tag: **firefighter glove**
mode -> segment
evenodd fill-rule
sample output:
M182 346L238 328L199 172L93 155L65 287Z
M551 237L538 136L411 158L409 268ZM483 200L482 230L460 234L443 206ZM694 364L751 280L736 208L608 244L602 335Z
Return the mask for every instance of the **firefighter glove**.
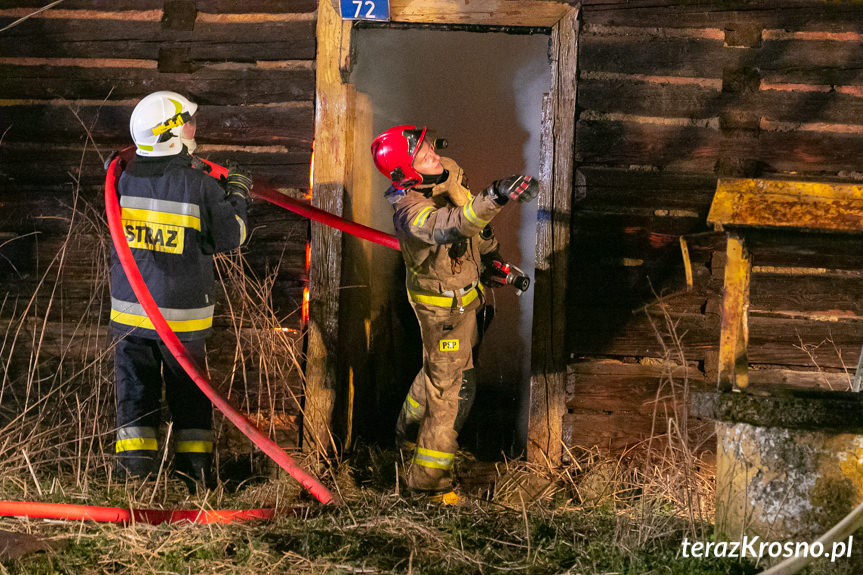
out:
M514 175L507 178L493 182L487 191L494 201L499 205L505 205L511 198L522 202L528 202L533 200L537 196L539 189L539 185L538 181L530 176L524 175Z
M228 174L226 180L226 190L228 197L235 195L244 199L247 203L251 201L251 197L252 179L250 174L242 169L235 163L232 162L228 164Z

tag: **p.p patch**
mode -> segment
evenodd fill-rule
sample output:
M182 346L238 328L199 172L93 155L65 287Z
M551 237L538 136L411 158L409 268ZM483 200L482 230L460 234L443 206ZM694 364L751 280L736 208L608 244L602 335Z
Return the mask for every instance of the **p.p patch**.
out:
M440 340L440 351L449 352L458 351L459 347L459 339L449 339L447 340Z

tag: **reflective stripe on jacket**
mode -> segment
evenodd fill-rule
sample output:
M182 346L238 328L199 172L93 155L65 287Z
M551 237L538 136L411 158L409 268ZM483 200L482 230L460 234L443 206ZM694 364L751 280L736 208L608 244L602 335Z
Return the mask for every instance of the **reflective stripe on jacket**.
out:
M136 156L119 179L118 193L124 232L144 281L165 318L181 340L205 338L212 326L213 316L213 253L234 250L246 241L247 218L245 201L235 195L229 198L216 180L191 166L191 159L186 153L175 156L150 158ZM117 335L130 334L141 337L158 338L157 334L134 294L112 246L111 287L111 326Z

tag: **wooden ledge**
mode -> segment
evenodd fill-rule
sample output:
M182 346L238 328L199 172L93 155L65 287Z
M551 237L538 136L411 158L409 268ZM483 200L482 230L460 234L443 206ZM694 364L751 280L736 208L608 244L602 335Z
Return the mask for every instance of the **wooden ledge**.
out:
M718 180L716 192L708 216L708 222L718 229L729 227L754 227L794 229L803 231L863 233L863 184L809 182L759 179L723 178Z

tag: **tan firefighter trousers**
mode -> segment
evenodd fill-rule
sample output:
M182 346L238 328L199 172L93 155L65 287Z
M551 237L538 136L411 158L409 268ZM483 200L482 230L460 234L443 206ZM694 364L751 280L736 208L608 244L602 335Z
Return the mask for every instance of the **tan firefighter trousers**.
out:
M417 490L439 491L451 488L453 460L458 446L457 441L458 433L473 402L476 386L473 364L472 349L478 338L476 313L483 303L482 288L474 287L469 290L461 290L453 296L431 295L409 292L411 303L419 322L423 345L423 365L413 382L403 405L397 425L397 439L402 446L412 438L412 428L419 428L414 456L408 474L408 487Z

